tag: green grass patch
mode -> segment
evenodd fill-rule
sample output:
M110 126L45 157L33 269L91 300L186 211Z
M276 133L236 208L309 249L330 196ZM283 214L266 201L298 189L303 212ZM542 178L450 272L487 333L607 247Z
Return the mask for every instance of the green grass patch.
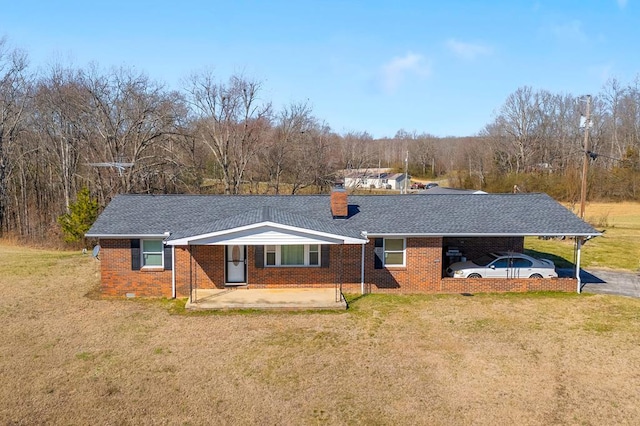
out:
M591 239L582 247L581 256L581 266L585 268L594 267L617 269L632 271L640 271L640 203L589 203L586 209L586 220L597 229L603 232L602 236ZM558 267L572 267L574 263L575 240L570 238L563 240L558 239L544 240L528 236L525 240L525 252L537 257L544 257L553 260Z
M552 260L557 268L570 268L574 267L573 258L573 246L565 245L558 247L547 240L537 240L532 237L525 239L525 254L533 257L543 259L541 258ZM529 241L530 238L533 241Z
M89 352L83 352L76 354L76 358L85 361L89 361L95 359L96 355Z
M179 298L173 299L167 298L163 298L157 301L164 308L172 315L180 315L185 314L186 310L185 306L187 302L187 298Z
M529 292L518 292L496 293L479 293L474 295L479 298L496 299L530 299L534 300L539 299L571 299L590 296L590 294L583 293L579 294L577 292L549 291L533 291Z
M630 232L616 228L607 230L603 236L590 239L581 249L581 268L597 267L635 271L640 270L640 232ZM561 240L541 240L534 237L526 237L525 242L525 252L531 256L553 260L557 267L564 268L574 267L574 252L575 248L573 239Z

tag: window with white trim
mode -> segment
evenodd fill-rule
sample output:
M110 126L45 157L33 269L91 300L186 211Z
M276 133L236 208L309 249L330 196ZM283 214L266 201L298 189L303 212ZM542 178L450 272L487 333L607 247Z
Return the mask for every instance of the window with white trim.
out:
M384 238L384 266L404 266L406 265L405 261L406 241L404 238Z
M142 240L142 267L163 267L163 256L164 252L163 245L163 241L158 239L153 240Z
M269 245L265 246L265 266L286 266L315 267L320 266L320 246L317 244L312 244L308 245Z
M318 243L313 245L309 245L308 252L308 262L309 266L319 266L320 264L320 251Z

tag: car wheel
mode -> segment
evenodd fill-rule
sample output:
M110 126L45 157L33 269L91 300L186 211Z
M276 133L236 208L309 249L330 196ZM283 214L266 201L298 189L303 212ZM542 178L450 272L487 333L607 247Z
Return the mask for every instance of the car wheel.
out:
M537 274L533 274L528 278L542 278L542 275L535 273Z
M470 274L469 274L467 278L482 278L482 276L480 274L476 273L472 273Z

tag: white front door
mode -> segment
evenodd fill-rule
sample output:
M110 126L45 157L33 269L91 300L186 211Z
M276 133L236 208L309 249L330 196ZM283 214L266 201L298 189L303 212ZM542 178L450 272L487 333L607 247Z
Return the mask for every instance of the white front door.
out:
M226 282L229 284L246 284L246 246L242 245L228 245L226 248Z

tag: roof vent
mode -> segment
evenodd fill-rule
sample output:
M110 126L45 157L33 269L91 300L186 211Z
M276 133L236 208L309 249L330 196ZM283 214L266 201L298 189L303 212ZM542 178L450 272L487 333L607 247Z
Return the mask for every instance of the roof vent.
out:
M263 206L262 213L262 221L271 221L271 208L267 206Z

